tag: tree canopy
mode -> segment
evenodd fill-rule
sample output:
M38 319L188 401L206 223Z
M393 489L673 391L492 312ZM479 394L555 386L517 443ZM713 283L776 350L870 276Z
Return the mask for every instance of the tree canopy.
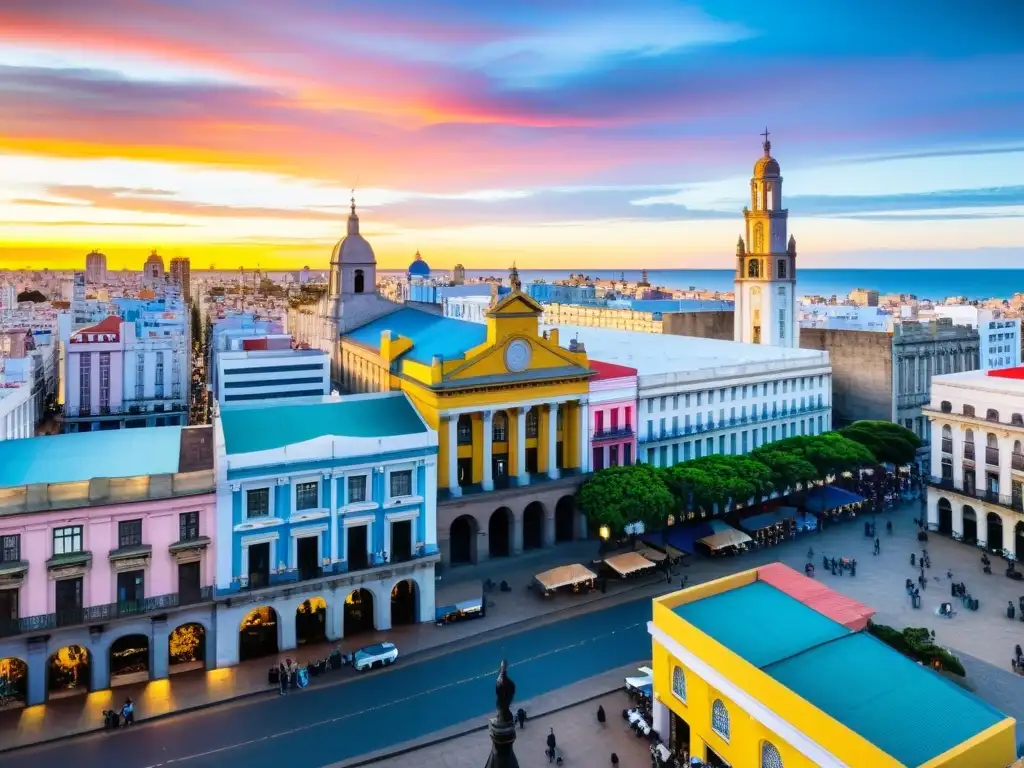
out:
M637 522L643 522L645 527L657 529L663 527L668 516L676 507L676 500L666 484L663 472L647 464L638 463L630 466L609 467L594 474L580 489L577 495L578 504L590 520L597 525L607 525L614 534L621 534L627 525Z
M668 485L684 510L692 506L710 512L715 504L724 505L730 502L744 502L752 498L760 498L770 493L773 487L773 476L769 468L748 456L719 454L704 457L670 467L664 470Z
M879 463L890 463L898 466L910 463L915 459L917 450L924 444L915 433L895 423L875 420L860 420L853 423L839 431L842 436L865 446Z

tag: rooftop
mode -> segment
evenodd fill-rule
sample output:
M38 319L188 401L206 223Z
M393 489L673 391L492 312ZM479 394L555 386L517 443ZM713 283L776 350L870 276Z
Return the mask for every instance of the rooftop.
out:
M664 334L655 334L590 327L558 325L560 343L566 346L573 337L584 343L588 357L635 368L640 376L705 371L734 366L786 362L812 364L827 364L827 353L816 350L749 344L739 342Z
M933 384L938 385L943 385L995 392L1024 395L1024 366L1015 368L1001 369L987 371L977 370L933 376Z
M414 344L404 358L430 366L433 356L441 356L444 360L460 359L469 350L484 343L487 336L487 327L483 324L443 317L411 308L403 308L345 334L345 338L375 350L379 350L382 331L389 331L398 336L409 338Z
M427 427L404 394L397 392L340 397L328 396L302 399L284 404L276 402L223 407L220 416L225 438L226 453L230 455L272 450L322 437L380 438L428 432Z
M588 367L597 373L591 380L604 380L633 377L637 377L637 370L629 367L595 360L588 360Z
M212 451L203 459L197 429L180 427L155 427L76 433L0 441L0 487L13 487L43 483L47 484L89 481L94 478L117 478L169 474L213 468Z

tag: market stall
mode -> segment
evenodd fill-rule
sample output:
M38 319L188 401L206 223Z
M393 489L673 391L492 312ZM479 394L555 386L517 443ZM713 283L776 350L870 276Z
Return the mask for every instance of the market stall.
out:
M571 564L562 566L535 575L535 581L542 590L545 596L549 596L556 591L563 588L571 587L575 593L582 588L592 588L596 577L595 573L581 564Z
M644 547L636 551L638 554L655 564L663 562L667 558L671 558L673 549L670 547L666 547L666 553L651 547ZM683 553L679 552L678 555L682 556Z
M438 597L443 597L436 607L435 615L437 623L449 623L465 619L483 617L486 612L486 607L482 583L478 581L472 581L467 583L450 586L445 586L443 590L438 590Z
M737 554L746 550L748 545L752 540L750 536L740 531L730 528L701 539L698 543L712 555Z
M604 564L613 571L623 578L642 572L655 566L655 564L637 552L626 552L609 557L604 560Z
M807 493L803 506L808 511L814 514L820 519L824 517L836 518L844 514L855 516L856 512L864 504L865 499L861 496L833 485L825 485L814 489Z

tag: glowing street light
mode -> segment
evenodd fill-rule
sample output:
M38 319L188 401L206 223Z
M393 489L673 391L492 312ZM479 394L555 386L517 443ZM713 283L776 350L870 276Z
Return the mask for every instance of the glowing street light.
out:
M606 525L602 525L599 529L599 536L603 541L607 541L610 537L610 528Z

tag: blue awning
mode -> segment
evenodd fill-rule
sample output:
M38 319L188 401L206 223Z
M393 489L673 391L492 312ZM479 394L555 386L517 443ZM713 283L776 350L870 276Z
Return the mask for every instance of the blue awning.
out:
M834 486L829 485L816 488L808 493L803 507L816 514L824 513L845 505L863 502L864 498L856 494Z
M695 543L717 531L709 522L700 522L692 524L671 526L659 532L654 532L645 538L645 542L649 543L656 547L663 544L668 544L676 549L691 555L695 553Z
M771 527L787 519L796 519L798 513L796 509L792 507L779 507L773 510L746 518L740 521L740 527L749 532L752 533L762 529Z

